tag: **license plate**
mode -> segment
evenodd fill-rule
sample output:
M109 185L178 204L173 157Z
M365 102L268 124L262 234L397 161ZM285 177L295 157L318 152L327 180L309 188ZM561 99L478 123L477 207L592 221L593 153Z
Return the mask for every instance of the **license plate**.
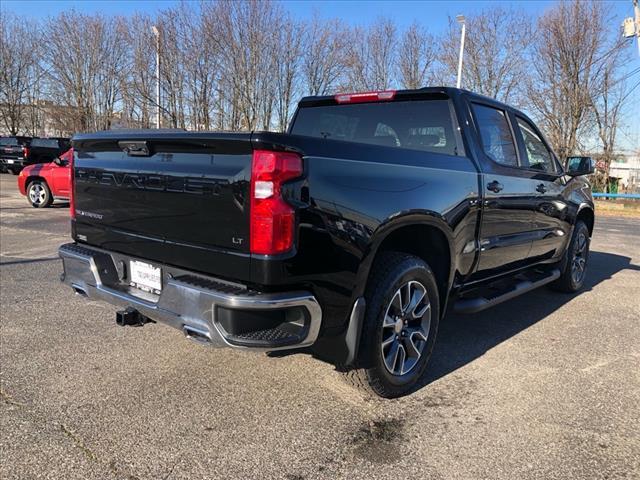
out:
M7 163L10 164L14 164L14 160L7 160Z
M162 278L161 269L140 261L130 261L130 285L136 288L149 292L159 294L162 288Z

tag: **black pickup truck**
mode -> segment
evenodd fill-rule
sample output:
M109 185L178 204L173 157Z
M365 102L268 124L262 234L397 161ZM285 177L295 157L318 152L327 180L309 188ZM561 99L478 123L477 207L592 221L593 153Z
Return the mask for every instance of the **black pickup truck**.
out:
M17 136L15 137L0 137L0 169L3 171L9 171L16 175L26 166L34 164L50 163L70 148L70 142L68 138L61 138L57 137L47 138Z
M63 281L81 295L122 306L116 317L118 325L141 325L157 321L173 326L198 343L270 352L306 352L335 365L351 382L384 397L395 397L413 390L425 373L440 321L449 307L458 312L474 313L548 283L566 293L580 289L584 281L595 212L590 187L583 175L593 172L593 164L587 157L563 167L534 123L525 114L500 102L463 90L433 87L416 90L374 92L303 98L287 133L202 133L178 131L117 131L78 135L72 140L75 152L71 211L73 243L59 247L64 266Z

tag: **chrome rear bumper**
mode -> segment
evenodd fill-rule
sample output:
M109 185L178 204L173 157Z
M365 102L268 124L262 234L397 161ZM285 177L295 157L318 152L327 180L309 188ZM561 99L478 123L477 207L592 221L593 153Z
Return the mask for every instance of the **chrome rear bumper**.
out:
M322 318L321 308L314 296L307 292L263 293L250 290L243 286L152 262L162 268L163 286L160 295L145 292L129 286L127 279L128 260L139 260L127 256L77 244L64 244L58 250L64 266L63 282L73 288L75 292L91 299L102 300L118 306L135 309L142 315L180 330L190 339L216 347L230 347L269 351L306 347L312 345L318 337ZM251 330L251 319L260 319L262 313L272 321L272 316L281 314L284 321L272 328ZM246 331L238 332L232 322L246 314L241 323Z

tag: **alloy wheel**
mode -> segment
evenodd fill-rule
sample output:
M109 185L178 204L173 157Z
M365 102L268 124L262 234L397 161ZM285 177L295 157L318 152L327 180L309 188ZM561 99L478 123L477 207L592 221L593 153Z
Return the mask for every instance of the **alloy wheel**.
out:
M35 183L30 186L29 191L29 197L32 203L36 205L40 205L44 203L46 198L46 192L43 186L39 183Z
M571 266L571 271L572 279L576 285L581 282L585 274L587 257L587 249L588 243L587 238L584 232L580 232L576 241L576 246L574 250Z
M398 289L393 296L385 312L382 328L381 354L385 367L390 374L397 376L401 376L410 372L418 363L423 353L428 337L431 320L431 307L426 288L419 281L409 281Z

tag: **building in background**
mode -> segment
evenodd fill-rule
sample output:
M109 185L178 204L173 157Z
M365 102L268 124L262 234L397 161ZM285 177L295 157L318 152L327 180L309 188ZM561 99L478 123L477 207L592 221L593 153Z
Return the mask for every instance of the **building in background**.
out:
M617 179L618 189L618 193L640 193L640 150L633 151L621 152L611 163L609 173L611 179Z

